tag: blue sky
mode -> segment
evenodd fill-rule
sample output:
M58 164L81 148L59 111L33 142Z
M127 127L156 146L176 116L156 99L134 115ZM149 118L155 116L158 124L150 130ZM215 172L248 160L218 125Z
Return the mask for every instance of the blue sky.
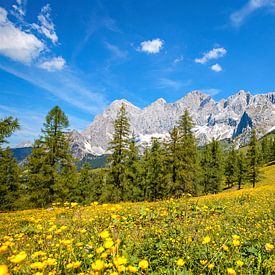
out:
M105 1L83 0L79 1L65 0L46 1L38 0L0 0L0 117L11 115L20 119L22 129L10 138L11 146L25 140L31 140L39 135L45 115L54 105L59 105L69 117L72 129L82 130L90 123L95 115L99 113L113 100L124 98L140 107L144 107L162 96L169 102L173 102L192 90L199 89L211 95L217 100L225 98L241 89L247 90L254 94L274 91L275 75L275 0L240 0L236 1L220 0L167 1L163 0L113 0Z

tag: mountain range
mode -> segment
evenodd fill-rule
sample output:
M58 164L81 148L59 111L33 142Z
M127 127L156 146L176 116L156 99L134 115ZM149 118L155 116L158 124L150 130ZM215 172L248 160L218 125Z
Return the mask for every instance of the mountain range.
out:
M102 113L97 115L89 126L83 132L72 131L69 136L70 141L73 154L81 160L87 155L100 156L108 153L108 145L111 140L114 129L113 123L122 104L124 103L131 126L131 131L134 132L140 146L144 146L149 145L152 137L165 138L169 137L169 132L176 124L186 108L189 112L194 122L194 133L200 145L206 144L214 138L219 140L230 139L240 139L253 128L256 128L259 134L263 135L275 128L275 92L254 95L243 90L227 98L217 102L210 96L197 90L189 93L174 103L167 103L164 99L160 98L148 106L142 109L136 106L124 99L113 101Z

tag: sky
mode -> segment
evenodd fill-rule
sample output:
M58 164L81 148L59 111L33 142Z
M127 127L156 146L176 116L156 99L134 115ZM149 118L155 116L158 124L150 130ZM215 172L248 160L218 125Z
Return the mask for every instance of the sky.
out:
M11 146L26 140L32 140L39 136L46 115L51 108L57 105L68 115L70 122L70 129L82 130L115 99L125 99L142 108L159 98L163 98L168 102L174 102L193 90L200 90L218 100L225 98L243 89L255 94L274 91L275 85L275 0L185 0L83 0L79 1L65 0L0 0L0 119L10 115L19 119L21 127L9 140Z

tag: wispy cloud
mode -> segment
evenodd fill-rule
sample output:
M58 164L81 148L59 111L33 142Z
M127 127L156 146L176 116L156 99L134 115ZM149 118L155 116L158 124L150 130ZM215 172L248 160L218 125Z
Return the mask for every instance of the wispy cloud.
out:
M159 53L163 46L164 42L164 41L158 38L156 38L156 39L144 41L140 43L140 46L139 51L145 52L149 54L154 54Z
M198 89L201 91L206 94L210 96L214 96L222 92L222 90L215 88L207 88L205 89Z
M51 8L49 4L47 4L43 7L42 7L41 11L37 18L38 18L38 24L33 22L32 27L35 29L41 34L47 38L54 44L56 44L58 40L58 37L55 31L55 26L51 17Z
M176 80L168 78L161 78L157 80L157 84L156 88L159 89L169 89L178 90L189 85L190 83L189 81L185 82L178 80Z
M56 57L49 60L43 62L38 65L41 68L51 72L55 71L59 71L62 70L66 62L65 61L62 57Z
M217 72L221 72L223 70L221 66L222 65L220 65L216 63L217 64L215 64L210 67L212 71Z
M13 4L12 7L11 14L16 17L19 21L23 21L24 19L24 17L26 13L26 8L27 0L16 0L16 4Z
M124 50L122 50L117 46L107 42L105 42L105 45L107 49L111 51L114 57L114 58L123 59L127 58L128 54L128 52Z
M178 56L178 57L174 59L173 63L176 64L177 64L183 61L184 59L185 58L181 55L182 56Z
M32 84L45 90L64 101L90 114L96 114L101 111L106 105L106 100L103 94L98 92L94 92L92 87L86 84L81 81L77 74L69 69L51 74L44 70L38 70L34 68L30 67L27 68L23 66L22 67L18 66L16 69L6 64L0 63L0 69L12 74L31 83Z
M275 0L249 0L240 10L236 11L230 15L230 20L232 25L235 26L240 26L245 20L245 19L257 10L264 8L273 9L275 9Z
M226 55L227 51L225 48L221 47L219 48L214 48L211 50L203 54L204 55L200 58L196 58L195 61L197 63L204 64L213 59L217 59L222 57Z

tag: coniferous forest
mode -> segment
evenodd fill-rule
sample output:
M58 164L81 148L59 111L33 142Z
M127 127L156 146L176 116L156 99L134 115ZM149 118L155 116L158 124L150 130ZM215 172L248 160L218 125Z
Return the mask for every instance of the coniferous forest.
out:
M123 103L114 122L114 134L108 149L112 152L108 158L108 165L104 168L94 169L87 162L78 170L76 164L77 160L71 154L68 139L68 130L69 122L65 113L57 106L50 110L46 117L39 137L34 143L31 155L19 166L13 157L10 149L6 146L9 136L20 128L19 121L11 116L0 120L0 198L2 211L42 207L47 207L55 202L77 202L83 204L88 204L95 201L104 202L139 201L153 201L168 198L178 198L184 196L196 196L215 193L234 187L241 189L244 184L251 184L254 188L261 177L260 167L267 163L275 161L275 137L267 136L258 140L256 130L252 130L249 144L245 147L237 149L233 142L229 146L217 140L198 148L195 137L192 132L193 121L186 109L177 123L169 133L169 139L164 140L153 138L150 146L140 149L137 145L135 133L130 130L131 126Z

